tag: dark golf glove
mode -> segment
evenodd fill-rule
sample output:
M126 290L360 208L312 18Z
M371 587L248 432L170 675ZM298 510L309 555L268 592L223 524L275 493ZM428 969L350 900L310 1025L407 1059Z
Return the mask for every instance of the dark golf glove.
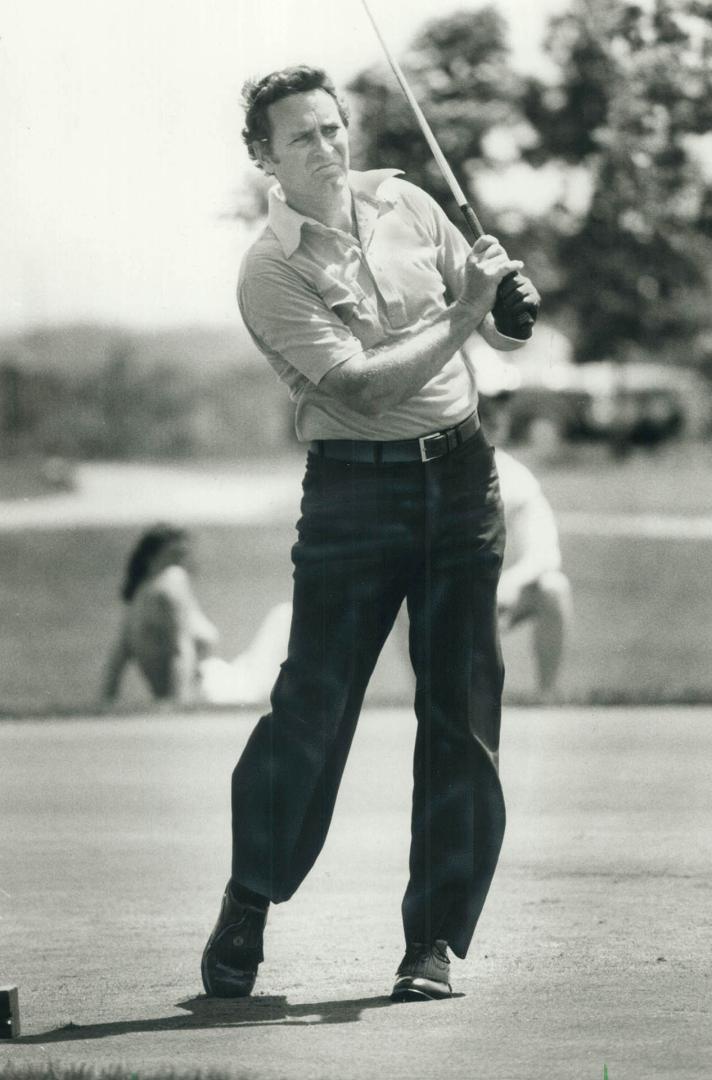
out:
M536 320L541 302L541 297L529 278L517 272L509 274L500 283L492 312L497 330L506 336L525 340L531 337L533 324Z

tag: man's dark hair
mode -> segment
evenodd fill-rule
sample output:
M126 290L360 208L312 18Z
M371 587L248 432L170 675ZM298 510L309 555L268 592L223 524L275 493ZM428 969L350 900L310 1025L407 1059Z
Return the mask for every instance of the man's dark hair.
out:
M332 81L324 70L304 65L298 65L273 72L259 80L248 80L243 87L243 102L246 114L242 137L247 146L250 157L261 167L252 145L256 142L270 142L271 132L267 111L269 106L292 94L303 93L319 89L323 90L331 96L337 105L340 117L345 127L348 126L349 116L348 107L339 97Z
M137 542L127 561L124 582L121 589L121 596L124 601L129 602L148 574L152 561L161 550L170 543L188 539L188 534L186 530L166 524L158 524L145 532Z

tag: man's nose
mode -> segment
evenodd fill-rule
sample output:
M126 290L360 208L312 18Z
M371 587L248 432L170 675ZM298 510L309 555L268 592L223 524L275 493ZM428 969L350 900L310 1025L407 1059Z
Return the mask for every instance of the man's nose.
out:
M330 156L333 149L333 145L327 136L326 136L321 132L317 132L316 147L319 152L326 152L327 156Z

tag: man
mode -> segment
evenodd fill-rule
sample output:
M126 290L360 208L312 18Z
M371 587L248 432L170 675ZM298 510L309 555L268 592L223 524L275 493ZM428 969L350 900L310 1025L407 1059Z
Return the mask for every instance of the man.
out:
M470 247L431 199L391 171L350 172L346 110L323 71L303 67L277 72L246 88L245 140L251 156L279 183L270 193L268 225L243 260L238 289L240 312L259 347L296 401L296 433L309 447L294 562L293 614L288 651L271 695L271 713L259 720L232 775L233 872L203 956L201 976L210 996L249 995L261 960L268 903L288 900L307 874L323 845L366 687L403 598L408 606L417 722L410 874L402 909L406 948L392 995L397 999L450 996L448 945L459 958L465 956L496 865L504 828L504 805L496 768L503 673L496 627L496 589L505 538L493 455L478 426L474 375L458 349L476 329L497 348L519 348L522 322L537 308L538 294L526 277L508 281L500 334L491 315L500 281L522 267L489 235Z

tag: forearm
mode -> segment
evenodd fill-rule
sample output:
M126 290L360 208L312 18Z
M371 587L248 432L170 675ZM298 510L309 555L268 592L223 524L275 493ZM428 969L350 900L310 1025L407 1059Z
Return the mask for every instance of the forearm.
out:
M478 304L459 300L431 318L427 324L412 334L397 341L376 347L354 357L327 374L320 384L320 388L348 401L352 408L367 415L377 415L399 405L414 395L435 376L461 347L487 314L484 303Z

